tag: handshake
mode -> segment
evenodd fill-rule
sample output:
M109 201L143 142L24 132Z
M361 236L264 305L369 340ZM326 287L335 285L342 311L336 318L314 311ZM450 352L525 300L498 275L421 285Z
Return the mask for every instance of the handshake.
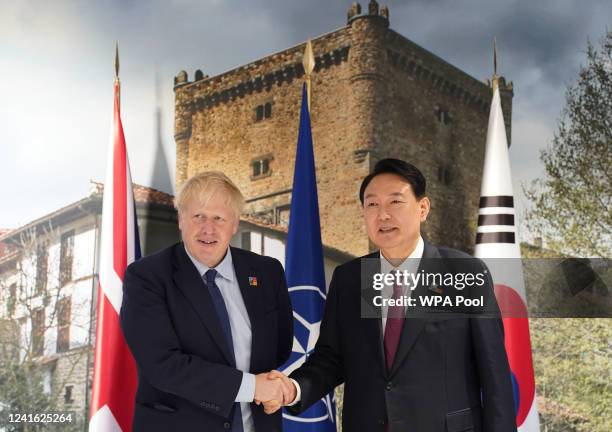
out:
M293 382L283 373L275 370L269 372L256 375L256 385L254 398L254 402L258 405L263 404L265 413L270 414L274 413L282 407L293 403L296 397L297 391Z

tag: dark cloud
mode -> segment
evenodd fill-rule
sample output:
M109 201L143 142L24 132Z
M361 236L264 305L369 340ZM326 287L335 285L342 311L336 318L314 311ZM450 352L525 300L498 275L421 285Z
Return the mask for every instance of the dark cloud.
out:
M67 139L65 130L52 130L41 139L40 145L64 155L62 171L72 174L56 204L48 203L49 212L67 202L65 197L78 195L91 176L100 181L105 169L97 161L105 160L114 41L120 44L122 69L124 121L135 180L146 184L153 144L154 76L157 69L161 79L164 140L171 165L174 152L173 133L173 76L184 68L191 78L196 69L215 75L346 25L346 15L352 0L174 0L82 2L41 2L26 0L0 6L0 37L4 43L0 64L7 68L22 68L9 73L5 83L16 82L23 73L36 84L41 76L54 88L63 89L64 118L80 118L87 133L89 168L80 154L74 154L74 148L82 148L81 138ZM548 145L563 105L566 85L576 80L588 38L597 41L604 33L612 15L612 2L601 0L460 0L428 0L408 1L393 0L379 2L389 5L391 28L480 80L490 77L492 72L491 40L497 36L500 72L515 83L513 145L511 150L517 183L527 181L542 174L537 158L539 149ZM26 197L35 196L40 179L54 176L58 166L50 166L47 172L41 171L14 194L16 213L11 220L27 221L40 216L41 209L31 215ZM46 96L24 87L18 98L21 107L39 106L41 118L53 119L58 110L41 108ZM15 121L5 127L4 133L18 148L31 140L30 134ZM0 181L6 183L21 173L9 167L0 176ZM6 147L0 152L6 160L15 159L11 148ZM367 10L367 1L361 1L362 10ZM0 221L0 225L12 225L16 223ZM74 134L85 134L79 129Z

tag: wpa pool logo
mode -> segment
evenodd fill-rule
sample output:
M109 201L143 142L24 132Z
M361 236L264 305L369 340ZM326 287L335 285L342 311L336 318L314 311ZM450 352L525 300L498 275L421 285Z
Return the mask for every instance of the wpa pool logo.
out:
M303 364L314 349L319 336L320 326L326 297L317 286L304 286L291 287L289 291L294 309L294 336L292 352L289 359L281 370L288 375ZM298 416L294 416L283 410L284 430L293 432L320 431L336 431L335 402L332 393L317 402L307 410Z

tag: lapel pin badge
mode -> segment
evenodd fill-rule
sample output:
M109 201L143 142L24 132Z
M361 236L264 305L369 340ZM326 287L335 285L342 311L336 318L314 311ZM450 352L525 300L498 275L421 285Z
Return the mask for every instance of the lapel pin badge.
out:
M249 286L257 287L258 285L257 278L253 276L251 276L248 278L249 282Z

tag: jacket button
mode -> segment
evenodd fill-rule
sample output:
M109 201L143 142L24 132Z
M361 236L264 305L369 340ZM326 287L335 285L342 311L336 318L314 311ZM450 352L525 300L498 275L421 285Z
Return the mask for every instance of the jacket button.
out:
M386 389L388 391L390 391L392 388L392 382L387 382Z
M224 429L230 429L231 425L229 422L225 422L223 425Z

